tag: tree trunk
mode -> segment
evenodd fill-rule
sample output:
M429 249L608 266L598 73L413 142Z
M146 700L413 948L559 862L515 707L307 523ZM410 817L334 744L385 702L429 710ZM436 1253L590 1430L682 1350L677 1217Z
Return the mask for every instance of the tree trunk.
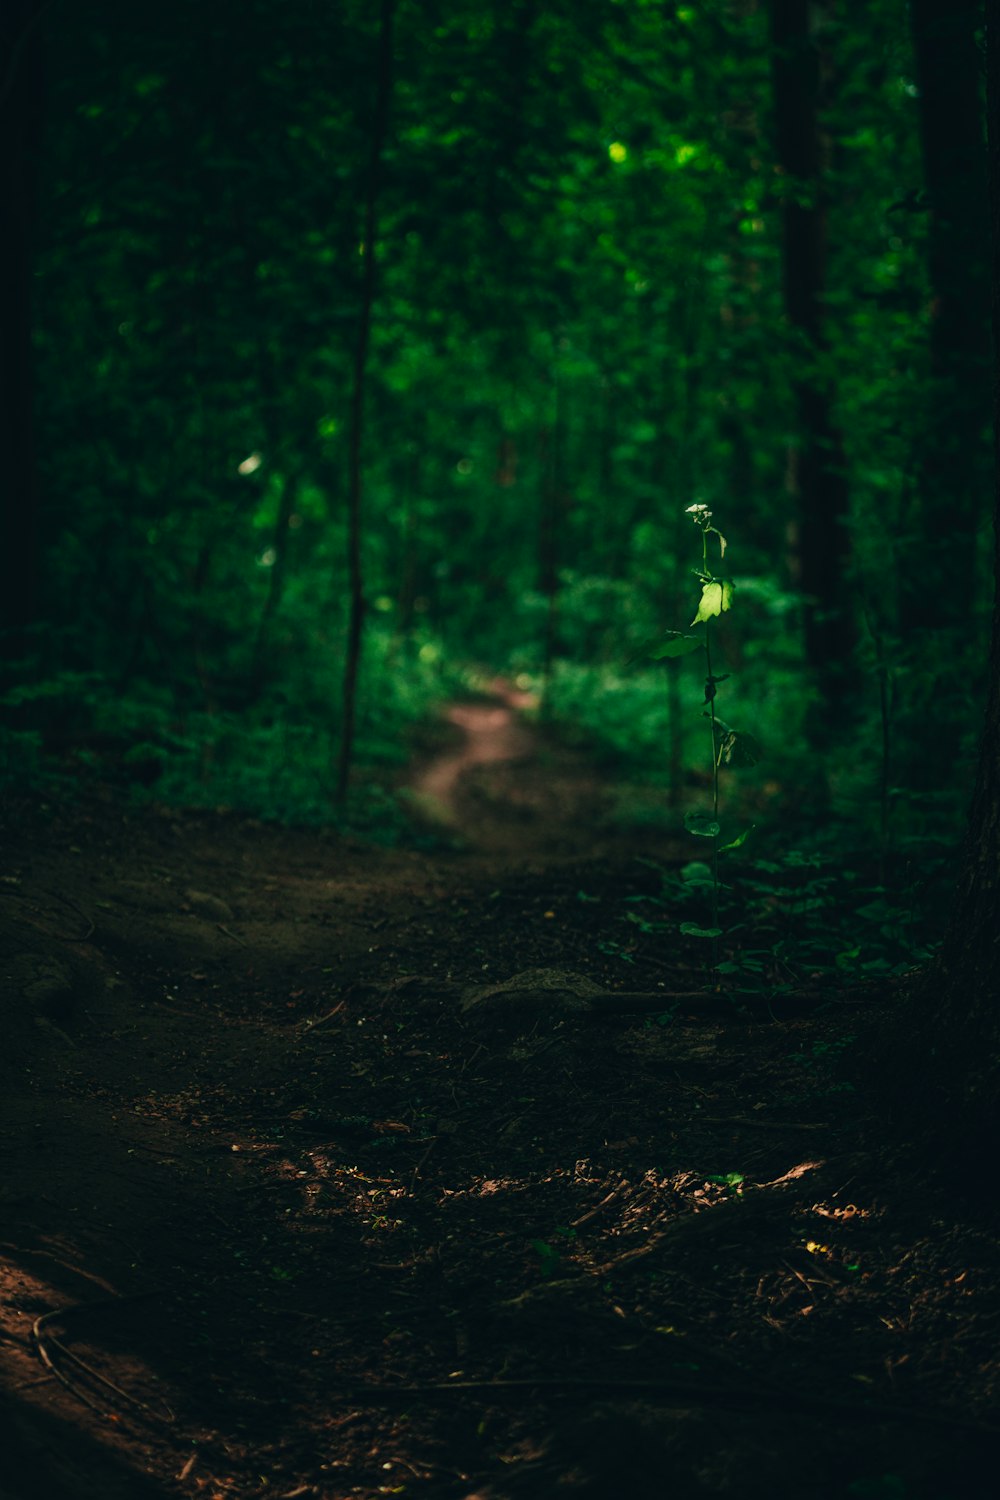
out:
M804 628L806 657L819 682L827 708L835 712L843 695L844 676L855 638L845 595L845 572L849 549L848 496L840 439L833 420L828 384L819 366L826 347L824 320L826 211L823 195L823 144L820 125L821 57L810 24L813 7L808 0L772 0L771 29L777 150L784 177L784 292L786 315L801 344L794 390L799 435L791 466L793 490L797 499L799 585L805 598Z
M566 437L565 426L565 399L557 374L553 377L554 405L553 428L542 432L540 444L540 508L538 542L538 588L547 602L543 630L541 708L542 717L549 715L552 706L551 697L552 677L558 642L559 590L559 570L564 540L563 533L566 505L564 478Z
M33 245L35 184L42 111L40 14L42 0L9 0L0 9L0 322L0 444L4 480L3 531L0 541L0 630L3 634L4 654L14 658L24 650L24 630L36 621L38 605L39 543L39 492L34 435L30 294Z
M912 1085L926 1111L928 1092L936 1095L932 1116L936 1129L952 1143L959 1137L980 1161L1000 1142L1000 781L1000 608L995 598L986 715L965 850L952 918L940 958L897 1038L904 1058L911 1047L922 1059L921 1077ZM989 163L994 330L1000 343L1000 0L988 0ZM995 486L994 551L997 580L1000 584L1000 488ZM994 443L1000 449L1000 378L994 382Z
M930 329L931 378L919 457L918 514L914 516L910 541L901 548L901 611L905 629L959 627L967 634L970 599L975 583L975 536L988 514L989 335L988 318L989 283L986 170L976 32L982 18L982 5L971 0L910 0L920 112L919 119L929 223L928 228L928 269L932 302Z
M392 87L392 52L394 0L382 0L376 101L372 130L364 221L362 297L354 359L350 419L348 503L348 558L350 601L343 685L341 734L336 783L337 801L346 803L354 743L356 698L366 604L361 553L362 517L362 451L367 362L375 291L377 211L383 151L387 130Z

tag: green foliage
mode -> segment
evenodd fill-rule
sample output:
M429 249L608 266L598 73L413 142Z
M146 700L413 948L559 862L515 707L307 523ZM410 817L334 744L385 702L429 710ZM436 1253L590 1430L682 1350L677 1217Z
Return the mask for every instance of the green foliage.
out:
M727 611L731 608L734 586L731 580L713 581L703 583L701 598L692 624L705 623Z
M718 923L720 887L718 860L719 854L741 848L746 832L720 845L721 824L719 820L719 772L723 764L732 768L755 765L760 755L754 736L736 731L718 717L716 709L717 686L729 680L729 674L718 674L713 671L711 622L731 608L734 589L733 581L716 579L708 570L708 540L711 535L717 539L721 558L725 556L727 540L712 523L712 510L702 502L687 507L687 513L701 533L702 547L701 567L696 574L702 581L701 599L693 624L704 624L705 670L704 700L707 704L712 736L711 777L713 804L711 813L690 810L684 817L684 827L695 837L711 839L711 925L705 928L692 923L681 923L680 930L685 936L712 940L712 965L718 960L717 939L724 935Z
M532 1239L531 1246L539 1258L541 1274L543 1278L551 1278L557 1271L561 1261L561 1254L557 1249L540 1239Z
M739 1197L741 1193L745 1179L744 1175L738 1172L729 1172L724 1174L708 1176L707 1181L734 1190Z
M676 631L665 631L660 639L655 637L642 645L632 660L641 659L654 662L669 659L674 659L691 654L700 648L701 644L699 638Z
M689 811L684 818L684 825L687 831L695 836L712 839L716 839L720 831L720 825L716 817L709 813L697 811Z
M64 673L11 689L0 708L30 716L31 728L0 730L0 789L50 786L65 793L94 776L126 785L136 799L177 806L221 808L285 823L325 823L333 818L329 775L337 740L326 715L319 711L322 694L335 692L335 662L328 658L324 675L307 683L291 665L282 683L263 692L256 702L227 708L217 704L192 706L186 693L150 683L135 683L129 696L116 693L113 684L95 673ZM404 643L389 630L376 628L369 633L366 683L359 707L359 759L364 771L346 813L350 826L382 840L396 840L410 825L391 791L371 778L376 769L385 773L410 753L399 731L422 724L451 683L440 646L428 636Z
M732 867L717 896L722 922L715 934L725 939L725 955L713 967L739 993L776 996L810 987L821 997L824 987L852 981L900 977L933 957L947 911L946 894L953 880L952 863L925 847L911 865L909 878L893 890L881 885L871 853L850 854L843 847L802 849L791 844L778 846ZM647 930L674 930L699 940L711 936L713 930L696 921L676 921L676 914L708 907L714 891L709 864L694 860L678 871L662 870L660 894L639 898L628 920L644 921ZM776 827L768 835L773 846L782 834Z
M635 779L666 780L664 747L674 737L678 797L708 764L681 728L713 708L724 678L707 669L704 691L678 661L716 630L734 672L724 691L726 718L754 730L712 730L713 776L741 769L726 809L764 819L772 780L788 805L807 798L860 826L880 796L878 673L891 676L896 695L886 843L953 828L964 763L922 775L945 690L948 718L975 740L982 664L952 674L954 631L918 652L900 622L898 579L922 527L914 480L931 383L931 297L913 62L904 11L885 0L825 20L815 39L833 87L823 117L829 137L827 343L809 348L783 315L782 211L792 185L776 170L767 7L579 3L561 7L398 4L390 133L379 191L379 262L365 409L363 559L369 594L358 720L361 788L405 753L406 733L471 665L545 678L550 719ZM69 752L74 774L104 768L147 794L297 818L320 818L338 738L345 615L349 400L362 287L361 243L377 49L377 6L244 0L154 9L114 1L70 7L47 32L46 136L39 168L35 320L45 590L31 675L8 680L0 751L11 781L38 779ZM871 599L884 664L866 640L853 690L851 751L805 749L815 688L803 671L793 500L794 384L806 369L832 392L851 494L852 588ZM709 518L697 595L690 601L685 510L739 515L741 575ZM967 573L979 585L989 561L985 527ZM987 620L978 587L970 640ZM727 826L717 853L740 847Z

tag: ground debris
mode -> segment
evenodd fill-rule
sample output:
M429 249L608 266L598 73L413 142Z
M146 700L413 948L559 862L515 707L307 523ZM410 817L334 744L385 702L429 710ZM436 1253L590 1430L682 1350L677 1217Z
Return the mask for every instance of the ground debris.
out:
M388 850L226 818L129 814L128 824L79 806L30 836L14 865L102 918L85 950L63 917L40 930L20 898L0 903L6 954L54 986L33 996L77 1045L70 1049L23 1023L5 1096L4 1247L0 1248L0 1375L33 1430L70 1433L78 1444L59 1475L39 1472L14 1498L144 1494L121 1476L150 1474L150 1493L374 1495L609 1500L628 1494L827 1500L986 1500L974 1470L1000 1408L1000 1245L882 1150L876 1102L845 1083L839 1013L739 1014L659 937L622 922L624 902L650 894L651 869L602 831L583 849L597 794L570 763L477 762L447 788L466 847ZM157 1287L142 1309L39 1321L82 1300L81 1275L117 1288ZM11 1017L32 1015L22 986L5 997ZM233 899L197 913L194 897L221 888ZM32 1326L69 1387L38 1362ZM504 823L503 798L516 782L520 813Z

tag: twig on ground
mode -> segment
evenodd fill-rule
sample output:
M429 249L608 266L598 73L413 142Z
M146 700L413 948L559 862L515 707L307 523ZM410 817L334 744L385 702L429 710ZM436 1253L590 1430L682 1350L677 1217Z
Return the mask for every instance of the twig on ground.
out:
M246 947L247 945L245 941L233 932L224 924L220 922L216 924L217 930L241 946Z
M628 1180L622 1179L598 1204L570 1223L571 1228L578 1229L595 1218L620 1195L622 1191L628 1187Z
M334 1018L344 1007L346 1003L346 999L341 999L335 1007L317 1020L308 1020L303 1023L303 1030L306 1032L313 1032L330 1020Z
M74 1315L155 1296L156 1291L148 1291L122 1296L115 1296L96 1302L74 1304L66 1308L53 1310L37 1318L32 1325L32 1335L41 1360L50 1373L73 1395L101 1415L107 1415L88 1393L72 1382L53 1360L50 1351L55 1351L84 1374L89 1379L102 1386L127 1405L158 1421L174 1422L175 1415L164 1402L163 1412L158 1412L146 1403L123 1389L84 1360L48 1330L50 1324L63 1323Z

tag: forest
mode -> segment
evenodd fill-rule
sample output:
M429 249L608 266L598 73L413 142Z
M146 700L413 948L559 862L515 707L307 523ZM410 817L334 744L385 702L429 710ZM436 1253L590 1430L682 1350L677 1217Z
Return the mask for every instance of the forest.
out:
M738 1500L987 1500L1000 1421L1000 1240L990 1174L1000 1137L1000 622L996 608L1000 384L1000 0L174 0L8 0L0 16L0 437L4 451L0 580L0 1500L341 1500L390 1494L437 1500L731 1496Z

